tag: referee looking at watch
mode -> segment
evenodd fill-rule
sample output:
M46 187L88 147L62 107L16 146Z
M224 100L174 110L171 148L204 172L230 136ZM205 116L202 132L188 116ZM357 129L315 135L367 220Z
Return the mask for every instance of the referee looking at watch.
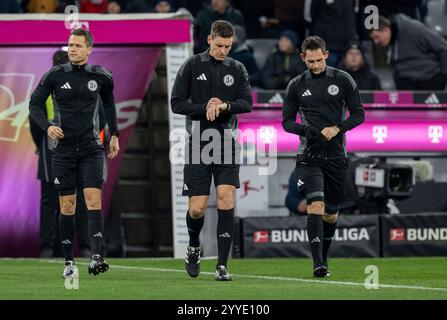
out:
M188 59L179 70L173 88L171 99L171 106L174 113L185 115L188 138L184 171L183 195L190 197L186 219L189 238L185 261L185 269L190 277L197 277L200 272L200 262L201 250L199 236L204 223L204 217L208 204L212 177L216 188L218 217L217 230L218 257L216 265L215 278L219 282L233 280L226 267L233 238L234 220L235 191L239 186L240 147L236 139L237 123L237 114L249 112L252 110L252 98L247 71L241 63L229 57L234 35L234 28L229 22L222 20L213 22L208 39L209 49Z

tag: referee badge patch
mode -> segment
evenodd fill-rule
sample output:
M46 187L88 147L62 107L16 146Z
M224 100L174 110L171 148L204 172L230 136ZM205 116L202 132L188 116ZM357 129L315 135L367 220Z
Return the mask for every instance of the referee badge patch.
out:
M339 92L339 87L336 85L330 85L328 88L328 93L333 96L337 95Z
M88 89L91 91L96 91L98 86L96 81L94 80L90 80L87 85Z
M234 83L234 77L232 75L228 74L224 76L223 81L226 86L232 86Z

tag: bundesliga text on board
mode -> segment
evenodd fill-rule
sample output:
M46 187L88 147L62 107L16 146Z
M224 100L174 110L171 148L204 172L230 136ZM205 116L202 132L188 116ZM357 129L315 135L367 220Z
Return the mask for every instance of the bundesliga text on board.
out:
M447 228L390 228L390 242L415 242L438 241L447 241Z
M266 244L270 243L274 244L281 243L291 243L308 242L308 238L306 229L278 229L276 230L258 230L253 232L253 243L258 244ZM333 240L336 241L369 241L371 237L368 232L367 228L342 228L336 230Z

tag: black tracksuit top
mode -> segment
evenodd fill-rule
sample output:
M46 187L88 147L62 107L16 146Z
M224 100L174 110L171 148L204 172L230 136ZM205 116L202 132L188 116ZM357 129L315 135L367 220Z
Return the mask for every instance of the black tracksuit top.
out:
M111 73L100 66L84 64L79 66L69 63L55 66L43 76L40 82L32 94L29 107L31 117L46 133L49 125L55 125L61 127L64 133L64 138L58 141L56 152L60 150L78 150L93 146L102 146L99 136L99 106L101 97L103 105L105 116L111 135L119 135L113 92L114 85ZM52 95L54 107L54 120L50 123L45 114L45 103L49 95Z
M314 75L311 71L307 70L292 80L289 84L286 90L282 124L285 131L291 133L299 135L301 141L298 151L298 155L302 155L307 146L307 141L304 130L306 125L313 126L321 130L326 127L339 126L341 132L327 143L326 154L326 158L331 159L337 159L346 157L345 132L363 123L364 119L364 111L357 85L349 74L336 68L326 67L326 71L318 75ZM302 124L296 124L297 113L300 113ZM350 111L350 116L346 119L346 110Z
M192 122L197 120L200 124L200 133L209 128L217 129L222 134L224 129L229 129L233 133L237 126L237 118L236 114L250 112L252 109L252 95L247 72L243 64L229 57L222 61L218 61L209 55L209 50L199 54L195 55L185 61L179 70L173 88L171 98L171 109L175 113L186 115L186 127L189 134L192 135ZM208 102L212 97L216 97L223 101L228 101L231 105L229 109L221 113L217 119L213 122L206 120L206 107Z

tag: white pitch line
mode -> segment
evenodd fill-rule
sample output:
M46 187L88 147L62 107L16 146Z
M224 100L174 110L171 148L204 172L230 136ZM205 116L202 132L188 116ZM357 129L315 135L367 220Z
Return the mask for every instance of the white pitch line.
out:
M358 286L364 287L365 283L338 281L329 280L325 279L317 280L297 278L284 277L270 276L252 275L232 274L234 276L241 278L248 278L269 280L288 281L308 283L331 284L335 285ZM126 266L120 265L111 265L109 269L119 269L152 271L165 272L181 273L185 273L185 270L173 269L160 268L146 267ZM420 286L399 285L383 284L379 284L379 288L404 289L418 290L435 291L447 292L447 288L428 287ZM60 263L60 261L48 260L39 260L40 262L53 263ZM201 274L210 275L214 275L214 272L201 272ZM82 265L88 265L88 263L76 263Z

